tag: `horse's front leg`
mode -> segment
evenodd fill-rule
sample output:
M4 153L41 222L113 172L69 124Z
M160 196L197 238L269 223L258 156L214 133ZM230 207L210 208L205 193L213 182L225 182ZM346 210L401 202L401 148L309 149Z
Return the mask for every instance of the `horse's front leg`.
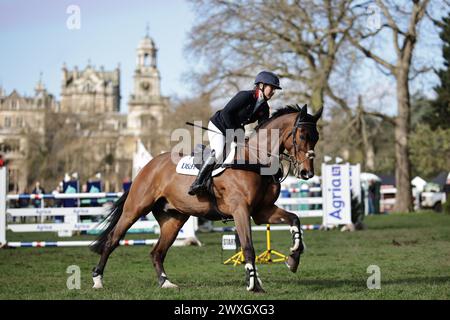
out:
M304 252L306 248L305 244L303 240L303 232L301 228L300 220L297 215L286 211L280 208L275 205L271 205L260 210L254 213L253 218L256 224L290 224L290 231L292 235L292 240L293 244L290 249L291 253L286 263L290 270L295 273L297 271L300 260L300 255Z
M233 216L235 221L236 228L244 255L245 267L247 283L247 290L255 292L265 292L264 290L255 265L255 253L252 241L250 218L249 210L243 206L237 208L234 212Z

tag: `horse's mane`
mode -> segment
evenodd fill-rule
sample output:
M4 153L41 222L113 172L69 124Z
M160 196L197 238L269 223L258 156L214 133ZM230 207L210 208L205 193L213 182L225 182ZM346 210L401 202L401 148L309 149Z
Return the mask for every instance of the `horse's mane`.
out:
M256 126L254 130L257 130L269 123L273 120L282 116L286 114L296 113L300 112L301 108L297 105L287 105L286 107L278 109L277 111L273 113L271 117L263 121Z

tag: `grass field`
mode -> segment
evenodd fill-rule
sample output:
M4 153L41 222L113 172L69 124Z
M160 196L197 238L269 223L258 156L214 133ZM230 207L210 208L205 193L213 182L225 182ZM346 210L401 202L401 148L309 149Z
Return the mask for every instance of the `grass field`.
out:
M92 289L91 270L99 257L85 248L24 248L0 250L0 299L215 299L222 300L245 299L281 299L286 300L309 299L450 299L450 216L428 212L421 213L381 215L366 218L367 230L350 233L335 231L305 231L307 251L303 256L298 273L292 274L284 264L257 265L267 294L254 294L246 292L243 266L222 265L222 261L233 253L225 250L222 257L220 233L199 233L198 237L205 246L199 247L172 247L166 259L165 267L171 281L179 285L181 290L163 290L158 288L154 270L149 259L150 246L120 247L112 255L106 268L104 281L105 289L98 291ZM66 286L67 277L66 268L71 265L78 265L81 270L81 290L68 290ZM287 254L291 235L286 231L272 231L272 248ZM366 272L369 265L379 265L381 272L381 290L368 290L366 283L370 274ZM56 240L54 234L8 234L9 241L39 240ZM257 254L265 249L265 232L254 232L254 243ZM312 221L304 219L303 224Z

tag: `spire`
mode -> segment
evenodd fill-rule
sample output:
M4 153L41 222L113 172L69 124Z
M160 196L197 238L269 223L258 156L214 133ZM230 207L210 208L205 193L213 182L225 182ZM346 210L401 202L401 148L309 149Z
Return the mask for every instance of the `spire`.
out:
M41 92L45 91L45 87L42 81L43 76L43 72L41 71L39 75L39 79L38 82L35 87L36 94L40 93Z
M150 31L149 23L147 22L145 31L146 30L144 38L143 37L139 44L138 49L147 50L155 50L156 48L153 40L150 36L149 29Z
M144 67L149 67L156 68L156 63L157 49L153 40L149 35L149 24L147 23L146 29L146 33L145 37L141 39L137 49L137 61L136 65L138 69Z

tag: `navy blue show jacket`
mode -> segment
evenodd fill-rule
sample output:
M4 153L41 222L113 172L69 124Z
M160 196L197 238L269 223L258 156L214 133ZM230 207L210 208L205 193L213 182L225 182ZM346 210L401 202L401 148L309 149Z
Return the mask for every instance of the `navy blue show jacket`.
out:
M231 99L223 109L216 112L209 120L225 135L226 129L233 129L244 128L244 125L258 121L258 123L269 118L270 113L268 103L265 101L259 105L255 111L255 106L257 101L254 90L247 91L240 91Z

